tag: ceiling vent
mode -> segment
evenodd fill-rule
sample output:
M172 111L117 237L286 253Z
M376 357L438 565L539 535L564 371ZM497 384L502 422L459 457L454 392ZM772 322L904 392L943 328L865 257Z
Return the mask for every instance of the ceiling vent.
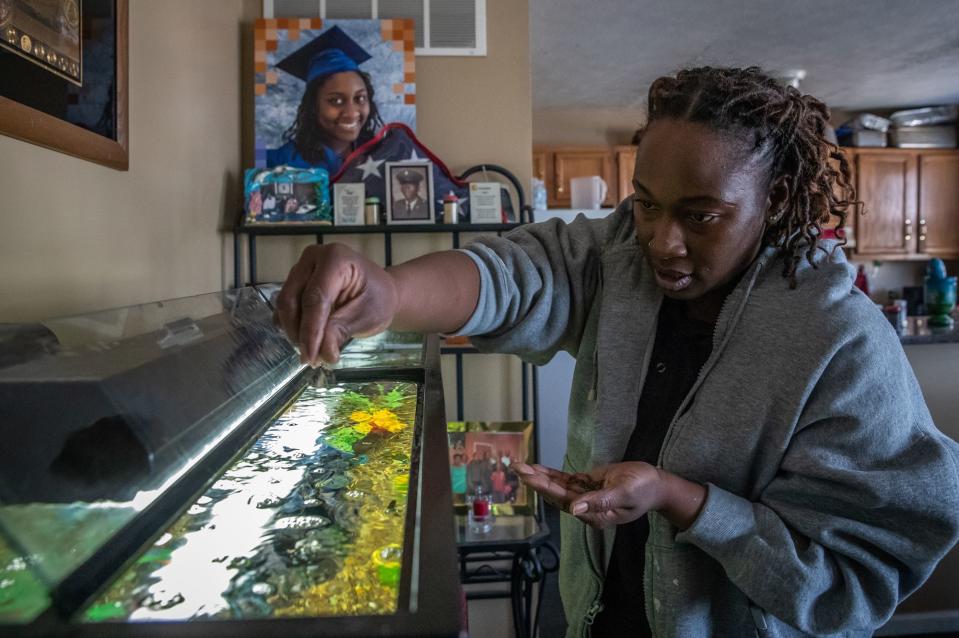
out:
M486 56L486 0L263 0L263 17L317 17L328 19L412 18L415 22L416 36L416 54L427 56Z

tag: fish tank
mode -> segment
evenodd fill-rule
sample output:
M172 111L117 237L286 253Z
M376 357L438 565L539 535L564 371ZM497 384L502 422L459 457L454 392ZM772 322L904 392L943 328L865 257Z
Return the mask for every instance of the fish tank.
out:
M460 632L460 605L437 337L392 332L350 341L337 365L319 371L300 364L296 350L274 325L271 290L252 287L23 325L0 325L0 430L10 444L0 448L0 634L139 635L314 635L455 636Z

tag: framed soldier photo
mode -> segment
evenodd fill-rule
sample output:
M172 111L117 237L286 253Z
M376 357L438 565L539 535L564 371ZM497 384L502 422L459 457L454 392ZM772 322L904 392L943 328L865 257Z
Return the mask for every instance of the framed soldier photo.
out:
M404 162L390 162L386 163L387 181L387 223L392 224L429 224L434 222L434 189L432 175L432 164L428 161L414 162L406 161Z

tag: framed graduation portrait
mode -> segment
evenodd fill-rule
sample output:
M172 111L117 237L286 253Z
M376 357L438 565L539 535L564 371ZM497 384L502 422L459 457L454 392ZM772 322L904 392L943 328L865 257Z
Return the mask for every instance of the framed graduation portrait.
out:
M415 36L414 23L409 19L362 20L330 20L315 18L276 18L256 20L254 33L254 141L255 167L293 166L299 168L324 168L329 174L331 183L352 150L373 138L384 123L400 122L414 129L416 99L414 61Z
M428 161L418 162L386 162L387 196L388 208L386 221L390 224L428 224L434 221L434 204L432 163Z

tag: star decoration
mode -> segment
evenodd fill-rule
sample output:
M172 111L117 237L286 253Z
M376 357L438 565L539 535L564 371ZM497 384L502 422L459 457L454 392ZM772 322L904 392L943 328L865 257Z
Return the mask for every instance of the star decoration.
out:
M416 152L416 147L412 147L411 155L409 159L411 161L418 161L424 159L424 158L419 157Z
M380 173L379 166L383 164L386 160L375 160L369 155L364 163L357 165L358 168L362 170L362 176L361 178L364 182L368 177L372 175L378 178L382 179L382 175Z

